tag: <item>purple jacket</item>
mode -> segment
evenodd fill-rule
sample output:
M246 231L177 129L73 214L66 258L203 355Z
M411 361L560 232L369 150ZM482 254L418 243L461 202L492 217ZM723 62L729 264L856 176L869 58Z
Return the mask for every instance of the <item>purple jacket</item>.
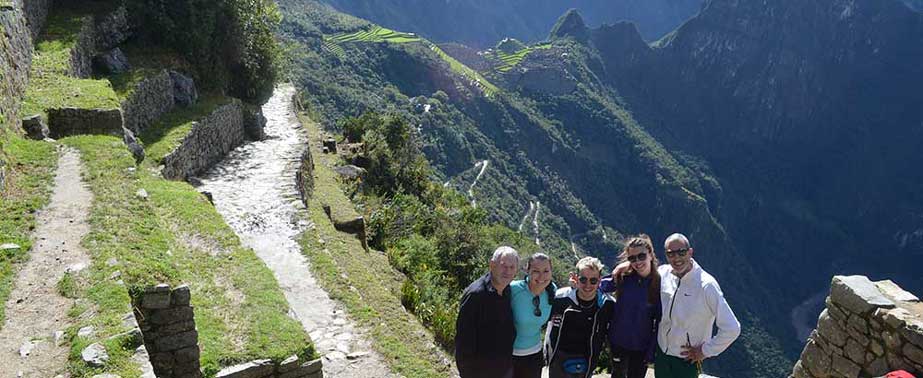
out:
M656 337L662 311L659 294L654 304L648 303L647 290L652 281L650 276L643 278L636 274L632 274L625 277L622 283L623 288L620 297L616 298L615 306L610 319L609 340L611 346L633 351L643 351L647 353L648 362L653 360L653 352L656 347ZM604 292L615 292L617 282L610 277L601 280L600 289ZM656 270L651 274L657 274Z

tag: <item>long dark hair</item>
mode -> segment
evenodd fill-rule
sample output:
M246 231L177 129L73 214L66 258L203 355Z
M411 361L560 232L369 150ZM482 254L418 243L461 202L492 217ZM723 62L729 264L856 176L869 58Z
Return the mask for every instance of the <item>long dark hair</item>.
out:
M642 247L646 249L648 254L648 259L651 269L649 275L651 282L648 287L647 294L649 304L656 304L659 299L660 293L660 277L657 271L659 265L659 261L654 253L653 245L649 236L645 234L640 234L626 240L623 250L619 256L619 263L627 261L628 253L630 248ZM630 264L628 270L622 275L616 277L617 286L616 287L616 298L621 298L624 277L633 273L636 273Z

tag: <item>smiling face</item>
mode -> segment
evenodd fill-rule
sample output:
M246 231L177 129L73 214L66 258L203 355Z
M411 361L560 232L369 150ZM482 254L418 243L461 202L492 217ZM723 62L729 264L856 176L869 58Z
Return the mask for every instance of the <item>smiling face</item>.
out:
M692 262L693 250L681 240L677 239L669 240L665 245L665 252L667 260L673 269L673 273L678 276L681 276L688 272L692 267ZM680 255L684 253L684 257Z
M629 248L626 256L629 261L635 260L630 263L631 268L641 276L646 277L651 273L651 254L649 250L642 246L638 247L631 247Z
M529 288L533 293L542 291L549 285L552 279L552 275L551 262L548 260L538 260L536 259L531 262L527 272L529 276Z
M501 257L498 261L490 261L489 265L491 274L491 280L493 285L498 291L502 291L516 276L519 261L516 257L509 255Z
M587 300L595 299L601 277L599 270L588 267L580 270L577 277L577 287L578 291L577 294L580 299Z

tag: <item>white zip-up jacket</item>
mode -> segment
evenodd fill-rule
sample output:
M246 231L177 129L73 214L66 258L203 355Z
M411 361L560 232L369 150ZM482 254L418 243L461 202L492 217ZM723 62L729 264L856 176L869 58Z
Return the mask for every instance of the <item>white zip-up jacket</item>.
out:
M707 358L719 355L733 343L739 335L741 330L739 322L726 301L716 279L704 270L692 259L692 269L681 278L672 273L673 269L668 263L657 268L661 278L661 300L663 313L658 332L658 343L661 350L668 355L682 358L683 346L691 344L693 346L702 345L702 351ZM716 323L719 331L713 336L713 327Z

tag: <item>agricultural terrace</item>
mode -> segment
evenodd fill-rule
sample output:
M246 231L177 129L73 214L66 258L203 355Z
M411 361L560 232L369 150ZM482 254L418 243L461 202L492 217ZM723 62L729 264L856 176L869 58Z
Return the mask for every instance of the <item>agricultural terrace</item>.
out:
M350 33L340 33L324 36L323 41L323 49L341 59L346 55L341 45L352 42L358 42L379 43L383 42L392 43L408 43L417 42L422 43L436 54L449 65L452 71L467 78L472 84L480 88L487 97L496 93L499 89L476 71L458 61L450 56L435 44L414 34L395 31L375 25L368 29Z
M492 53L493 58L497 60L499 64L494 68L499 72L508 72L525 59L525 57L534 51L538 50L547 49L552 46L549 42L524 48L512 53L508 53L502 50L498 49L493 50Z

